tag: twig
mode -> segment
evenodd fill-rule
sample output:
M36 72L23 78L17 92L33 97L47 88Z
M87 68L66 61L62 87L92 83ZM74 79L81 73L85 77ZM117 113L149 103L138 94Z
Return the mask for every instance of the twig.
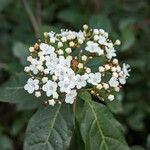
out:
M22 0L22 2L27 13L32 24L35 34L36 38L39 38L39 26L37 21L29 5L27 0Z
M37 10L37 21L39 26L41 26L42 22L42 5L41 0L37 0L37 4L36 2L37 6L36 4Z
M96 13L99 13L101 10L101 8L103 4L103 0L94 0L95 5Z

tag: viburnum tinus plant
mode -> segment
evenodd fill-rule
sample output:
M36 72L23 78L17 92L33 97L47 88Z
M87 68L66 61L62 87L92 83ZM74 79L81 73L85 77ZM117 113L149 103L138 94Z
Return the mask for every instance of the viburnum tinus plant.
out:
M30 54L27 58L29 65L24 68L24 71L30 76L24 88L29 94L33 94L37 97L37 101L41 96L43 102L48 105L40 108L30 121L27 129L27 133L24 148L27 150L33 149L40 150L53 150L75 149L72 145L78 141L83 141L83 147L77 149L94 150L127 150L128 148L122 134L120 124L114 119L109 110L105 105L105 100L115 101L115 95L122 87L126 82L126 80L129 76L129 65L125 64L120 64L117 58L115 46L120 45L119 39L114 42L109 38L109 34L102 29L92 29L85 25L83 27L83 31L76 32L71 30L62 30L58 33L52 32L54 31L44 33L44 41L40 41L33 46L29 48ZM81 137L77 137L76 132L79 132Z

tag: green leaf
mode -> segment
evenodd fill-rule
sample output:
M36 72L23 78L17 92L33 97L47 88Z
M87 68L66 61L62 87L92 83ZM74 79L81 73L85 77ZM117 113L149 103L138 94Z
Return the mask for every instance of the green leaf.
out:
M146 150L144 148L138 145L134 145L136 146L132 146L131 149L132 150Z
M17 136L21 131L22 129L23 131L26 121L23 117L21 117L16 119L15 119L11 127L11 133L13 136Z
M107 16L103 15L92 15L89 20L89 23L92 28L101 28L107 31L108 32L110 32L112 29L111 24Z
M8 81L1 86L0 89L0 101L3 102L16 103L20 103L24 102L24 105L27 105L25 104L31 102L29 101L34 101L35 104L38 105L40 100L42 101L43 97L39 98L37 98L33 95L31 95L25 91L23 87L24 87L25 84L27 79L25 75L21 74L19 74L13 77Z
M26 137L24 145L24 150L64 150L68 148L69 147L74 128L74 117L73 112L72 105L66 104L62 104L64 105L55 105L54 107L50 106L40 108L33 116L29 122L27 129Z
M1 134L0 135L0 149L3 150L13 150L13 144L11 139L5 135Z
M84 147L84 143L81 136L79 126L79 124L76 120L74 133L72 137L70 147L69 145L69 150L84 150L85 148Z
M6 6L7 7L11 2L11 0L0 0L0 12L4 10Z
M13 47L13 52L14 56L18 58L20 60L21 64L25 66L26 64L27 66L27 62L28 63L26 59L29 54L28 47L28 46L20 42L16 42Z
M141 111L137 111L133 113L133 111L131 115L130 113L130 115L127 119L127 122L132 129L138 131L143 131L145 127L144 125L144 121L143 121L145 116L143 112Z
M83 98L83 93L81 97L84 101L85 100L85 104L83 108L82 114L82 118L80 128L81 133L83 140L85 144L85 149L88 150L93 150L97 149L104 150L117 150L115 149L122 150L127 150L129 149L126 143L122 133L122 128L120 124L115 120L110 112L107 107L106 108L103 104L97 103L91 100L89 96L89 100Z
M86 21L85 15L83 15L79 10L73 9L66 9L61 11L60 11L58 15L58 17L60 20L74 24L82 25L84 21L85 23Z

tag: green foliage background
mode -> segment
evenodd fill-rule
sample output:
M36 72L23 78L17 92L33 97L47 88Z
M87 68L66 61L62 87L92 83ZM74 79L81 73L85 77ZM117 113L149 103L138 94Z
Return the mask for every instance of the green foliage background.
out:
M149 126L150 122L149 116L150 116L150 0L31 0L0 0L0 101L5 101L0 103L0 150L20 150L22 147L26 126L29 119L39 104L37 101L31 101L24 96L24 91L20 90L21 95L15 94L15 98L10 96L8 100L5 96L9 94L10 90L3 92L3 86L13 77L17 77L23 69L28 47L35 43L39 37L42 37L43 32L53 30L57 31L62 28L66 28L78 30L81 29L82 25L86 23L87 24L94 28L103 28L110 33L110 37L113 39L119 39L122 41L122 45L118 49L119 60L130 64L132 69L130 77L127 84L117 97L119 99L107 104L109 108L115 115L118 120L123 124L127 141L132 150L146 150L150 149L150 130ZM3 102L14 100L16 104L8 104ZM14 87L15 83L16 82L12 81L8 85Z

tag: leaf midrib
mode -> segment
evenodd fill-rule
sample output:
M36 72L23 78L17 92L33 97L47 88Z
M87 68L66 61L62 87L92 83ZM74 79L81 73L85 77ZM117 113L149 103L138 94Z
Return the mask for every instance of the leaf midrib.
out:
M50 127L49 133L45 142L44 143L43 149L41 150L44 150L47 142L48 142L49 138L51 134L51 132L55 123L56 120L59 113L59 111L62 105L60 104L57 110L55 115L54 116L52 123ZM50 119L50 121L51 121L51 120Z
M89 105L92 111L97 124L99 132L100 132L102 139L102 141L101 146L103 142L105 146L107 150L108 150L108 147L105 140L105 137L102 130L100 126L100 124L98 120L97 115L96 115L94 107L93 107L89 101L86 102L89 104Z

